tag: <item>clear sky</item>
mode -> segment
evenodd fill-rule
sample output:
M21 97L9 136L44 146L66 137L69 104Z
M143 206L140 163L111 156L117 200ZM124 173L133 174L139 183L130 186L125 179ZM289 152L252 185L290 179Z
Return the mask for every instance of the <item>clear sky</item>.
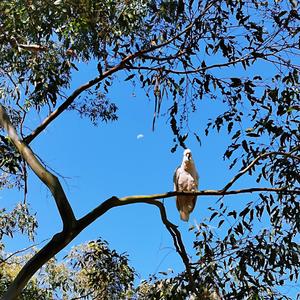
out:
M173 190L173 174L175 169L181 162L183 149L179 147L174 154L170 150L173 146L173 136L166 116L160 116L156 122L156 129L152 132L152 123L154 103L148 100L143 90L122 81L122 74L112 87L109 98L119 106L119 121L112 123L100 123L98 127L94 127L89 120L80 118L75 112L67 111L50 125L32 144L32 148L43 160L46 164L65 178L60 178L77 217L82 216L106 199L114 195L122 197L132 195L162 193ZM112 209L84 231L62 252L64 256L71 246L101 237L109 242L110 246L120 253L127 252L132 266L136 269L142 279L153 273L171 268L177 272L183 269L180 257L176 253L170 236L161 221L158 209L147 204L136 204ZM191 116L190 125L192 129L197 131L202 141L201 146L191 134L186 143L191 148L200 178L199 189L218 189L223 187L234 174L227 171L228 163L221 160L225 150L226 136L214 134L204 137L204 130L207 119L216 115L221 109L222 104L203 101L199 103L197 112ZM37 212L39 225L36 243L48 238L61 229L59 217L53 199L43 184L38 181L33 173L30 173L28 198L32 210ZM187 247L189 254L193 255L192 246L193 234L187 229L210 215L206 208L218 199L212 197L198 198L198 203L188 223L180 221L174 198L164 199L168 216L172 222L178 225ZM83 73L75 74L74 87L92 78L93 72L89 66L82 65ZM1 202L6 205L19 201L23 195L12 191L1 191ZM8 243L7 251L12 251L27 246L28 242L25 238L19 236ZM171 104L166 99L162 109L162 115ZM37 124L41 121L38 116L33 116L33 123Z
M148 100L143 90L123 81L125 74L116 79L108 97L119 106L119 121L112 123L100 123L98 127L94 127L89 120L80 118L75 112L67 111L50 125L32 144L32 148L43 160L47 165L65 178L60 178L72 206L77 217L81 217L106 199L114 195L120 197L132 195L162 193L173 190L173 174L175 169L181 162L183 149L179 147L174 154L170 150L173 146L173 136L166 116L161 116L157 119L155 132L151 130L154 107L154 102ZM142 204L135 204L112 209L86 229L67 247L58 256L65 256L72 246L100 237L108 241L111 248L115 249L120 253L126 252L129 256L130 263L136 270L139 275L137 281L147 278L149 274L172 269L176 272L183 271L183 265L179 256L176 252L171 237L161 222L158 209L150 205ZM207 137L204 136L205 125L208 119L217 115L222 109L222 101L212 102L204 100L198 103L198 110L191 116L190 123L191 130L196 130L202 141L201 146L191 134L186 143L192 151L200 178L199 189L220 189L233 177L236 171L228 171L228 162L224 162L222 157L229 140L226 134L212 134ZM50 192L36 178L34 174L30 172L28 197L32 211L36 211L39 223L38 234L36 238L37 243L49 238L61 229L60 219ZM208 208L219 198L213 197L200 197L188 223L181 222L173 197L164 200L169 219L180 228L189 255L195 255L192 249L194 234L188 229L210 215ZM92 78L94 72L88 65L82 65L82 73L75 74L74 88ZM2 206L8 206L20 200L22 196L14 191L0 191ZM255 197L250 195L225 197L226 204L239 208ZM7 240L7 251L13 251L29 245L27 239L18 235L14 240ZM246 175L236 184L240 188L251 185L253 180ZM171 104L166 98L162 110L162 115ZM41 121L37 115L32 122L37 124Z

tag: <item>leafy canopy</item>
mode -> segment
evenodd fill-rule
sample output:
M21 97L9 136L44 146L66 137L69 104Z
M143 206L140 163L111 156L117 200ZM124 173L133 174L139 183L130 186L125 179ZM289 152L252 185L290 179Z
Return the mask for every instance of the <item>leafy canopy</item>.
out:
M176 294L183 298L195 295L219 296L226 299L284 299L280 286L299 280L300 251L299 247L300 211L299 196L299 102L299 15L296 1L216 1L107 1L85 0L75 1L3 0L0 4L0 93L1 101L24 142L28 145L59 115L68 109L77 110L81 116L90 118L93 123L117 120L118 107L107 96L119 73L126 72L125 81L140 85L154 104L153 129L161 112L166 112L174 137L174 152L179 146L184 147L192 134L200 142L213 130L227 134L231 140L223 156L238 173L223 189L224 195L240 177L248 173L259 183L270 186L274 192L263 190L240 210L232 209L221 201L210 208L211 215L194 229L196 236L194 244L197 258L186 271L168 280L155 278L140 289L140 296L170 299ZM2 128L0 134L0 149L1 187L24 187L26 196L27 163ZM196 111L202 119L200 108L203 101L217 102L218 116L207 121L207 126L200 131L189 127L189 116ZM80 72L83 62L92 64L97 71L97 76L89 79L82 86L74 88L72 82L75 73ZM30 217L26 224L17 218L8 229L1 229L1 235L10 235L17 226L29 234L36 225ZM43 123L32 125L31 116L35 111L45 118ZM118 286L131 281L132 272L128 268L127 277L116 279ZM97 272L89 279L108 275L104 259L100 271L105 270L104 274ZM227 233L219 237L211 226L215 222L216 226ZM2 213L4 224L19 214L14 212L9 216ZM267 225L263 230L258 225L262 221ZM36 126L34 131L27 130Z
M57 299L111 299L124 299L133 293L133 280L136 272L128 265L128 257L124 254L119 254L114 250L109 249L108 243L100 239L74 247L65 258L65 262L59 262L54 258L49 261L28 284L22 293L20 299L24 300ZM2 295L26 261L34 254L34 249L28 249L32 251L22 255L15 253L9 254L3 251L0 257L0 295Z

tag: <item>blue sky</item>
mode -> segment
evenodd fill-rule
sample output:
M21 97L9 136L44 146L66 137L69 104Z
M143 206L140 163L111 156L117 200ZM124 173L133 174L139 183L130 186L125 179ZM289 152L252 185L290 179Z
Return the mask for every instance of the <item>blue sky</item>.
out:
M173 189L173 174L175 169L181 162L183 149L179 148L172 154L170 150L173 146L173 136L167 118L161 115L157 120L155 132L152 131L152 123L154 104L139 87L123 81L126 75L122 73L115 81L108 96L119 108L119 121L112 123L101 123L95 128L89 120L80 118L75 112L67 111L50 125L32 144L32 148L43 160L46 164L65 178L60 178L72 206L77 217L81 217L102 202L113 195L121 197L131 195L163 193ZM183 265L179 256L176 252L171 238L161 221L157 208L144 204L135 204L112 209L86 229L67 247L57 256L62 258L73 246L100 237L108 241L111 248L121 253L127 252L130 262L139 275L137 282L151 274L172 269L176 272L183 271ZM212 132L208 137L204 137L204 130L208 119L216 116L224 108L220 100L215 102L204 100L197 103L197 111L190 117L190 127L197 132L202 141L201 146L192 135L185 144L192 150L200 178L199 189L220 189L234 176L236 171L228 171L229 162L223 161L222 157L230 138L224 133L219 134ZM34 174L30 172L28 201L30 202L32 211L36 211L39 222L38 233L35 242L40 243L62 229L58 213L50 193ZM190 226L198 223L212 214L207 208L215 203L217 197L200 197L188 223L181 222L173 197L164 200L169 219L178 226L189 254L194 256L193 245L194 234L189 231ZM89 65L81 64L82 71L75 74L72 89L92 78L96 73ZM255 199L255 195L237 195L223 199L230 207L241 208L249 201ZM0 192L2 206L10 206L22 199L22 194L11 190ZM14 251L30 244L25 237L17 235L15 239L6 239L7 245L6 251ZM234 187L257 186L249 176L244 175ZM32 115L32 128L41 122L41 117ZM163 114L170 105L170 100L166 99L161 110ZM232 72L227 77L234 76Z
M145 93L140 89L122 81L122 74L112 87L109 98L119 106L119 121L112 123L100 123L98 127L92 126L89 120L80 118L76 113L67 111L50 125L32 144L33 149L47 165L63 176L61 180L77 217L80 217L108 198L114 195L122 197L132 195L162 193L173 189L173 172L181 162L183 149L179 148L174 154L170 150L173 146L173 136L166 117L160 116L156 123L156 130L152 131L152 123L154 104L146 98ZM64 256L71 246L101 237L109 242L110 246L120 252L127 252L131 263L142 279L153 273L171 268L177 272L183 270L181 259L176 253L171 238L162 223L157 208L144 204L136 204L112 209L84 231L58 256ZM227 143L226 135L214 133L207 137L204 136L204 130L207 119L216 115L222 108L220 102L201 101L198 106L198 111L191 116L190 126L197 131L202 140L201 147L192 135L187 141L187 146L192 149L195 161L200 177L199 189L221 189L234 174L227 171L227 163L221 159ZM36 243L48 238L61 229L59 217L53 199L45 186L36 179L35 175L30 173L28 201L30 201L32 210L37 212L39 225ZM193 254L192 248L193 234L188 231L189 227L209 216L208 206L214 203L217 199L213 197L198 198L198 202L188 224L180 221L174 198L165 199L166 210L171 221L179 226L189 254ZM89 66L82 65L83 73L75 74L74 88L94 76ZM7 251L12 251L28 245L27 239L18 235L16 239L8 241ZM11 191L1 191L2 203L11 204L21 199L22 195ZM165 100L162 113L170 106L170 100ZM32 124L39 124L40 116L33 116Z

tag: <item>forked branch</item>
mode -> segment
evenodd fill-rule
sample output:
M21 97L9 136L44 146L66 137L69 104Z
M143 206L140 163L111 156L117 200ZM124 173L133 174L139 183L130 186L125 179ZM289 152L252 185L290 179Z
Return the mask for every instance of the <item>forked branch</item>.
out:
M155 51L162 48L166 47L175 41L178 40L185 34L192 30L192 29L195 24L196 20L204 16L211 7L216 4L217 0L214 0L207 4L204 8L202 12L197 19L192 22L187 26L180 32L174 36L167 40L159 44L144 48L136 52L130 54L123 58L119 63L112 67L93 79L87 82L81 86L74 90L74 91L59 107L43 120L43 122L27 136L26 136L24 140L28 144L37 136L55 119L70 106L81 93L87 90L117 72L126 68L128 70L133 69L133 65L132 67L131 64L135 59L141 57L151 60L151 55L149 59L146 55ZM178 52L177 56L182 56L181 52Z
M164 206L158 199L170 198L177 195L188 194L203 196L221 196L245 193L262 192L288 193L300 194L300 189L289 190L281 188L258 187L236 190L228 190L237 179L245 173L260 159L268 155L264 154L257 158L247 167L238 174L221 190L206 190L194 192L169 192L160 194L131 196L122 198L112 197L102 203L93 210L80 219L76 220L72 209L60 183L56 176L46 170L28 146L24 142L19 139L18 135L7 114L3 106L0 103L0 126L4 128L7 132L9 137L22 156L35 173L50 190L56 202L64 226L62 231L54 235L52 239L26 263L2 298L4 300L12 300L17 298L30 279L47 261L58 253L67 245L84 229L109 210L115 207L137 203L144 203L154 205L159 208L161 217L164 224L171 235L177 252L178 252L185 266L190 282L193 289L193 280L188 257L183 244L180 233L175 225L168 220ZM290 153L289 156L298 157Z
M10 139L19 152L26 162L43 183L48 187L52 194L54 198L62 220L64 228L68 228L72 226L75 220L75 216L67 198L61 185L57 177L47 170L45 168L40 162L29 147L22 141L20 140L15 128L11 122L7 113L4 108L0 103L0 127L3 127L6 131Z
M190 281L191 285L193 285L189 261L179 232L176 226L170 222L167 218L164 206L158 199L170 198L177 195L186 194L195 194L201 196L214 196L238 194L244 193L261 192L266 191L280 193L293 193L300 194L300 190L288 190L272 188L250 188L248 189L226 191L220 190L207 190L195 192L169 192L160 194L131 196L122 198L112 197L103 202L93 210L81 218L75 221L72 228L64 228L64 230L54 235L52 239L26 263L15 279L12 284L4 295L2 300L11 300L16 299L28 282L38 269L42 267L47 261L58 253L74 239L79 233L112 208L127 205L139 203L144 203L157 206L159 208L162 220L167 229L171 233L176 250L179 254L186 268Z
M222 191L226 192L239 178L253 168L259 161L267 158L267 157L279 155L281 156L285 156L299 161L300 163L300 157L296 156L297 155L292 154L295 150L294 148L293 151L286 153L287 152L282 152L276 151L264 153L260 155L259 155L247 166L243 169L229 181L230 182L226 184L222 190Z

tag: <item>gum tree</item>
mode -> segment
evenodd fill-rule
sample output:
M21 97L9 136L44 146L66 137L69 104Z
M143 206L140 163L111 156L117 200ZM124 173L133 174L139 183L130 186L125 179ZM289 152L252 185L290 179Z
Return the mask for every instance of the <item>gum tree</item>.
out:
M167 282L154 280L150 293L158 293L162 297L171 299L175 292L183 297L190 295L235 299L250 298L276 299L281 297L276 288L288 281L297 281L300 256L297 240L300 226L299 213L299 17L296 1L154 1L107 1L85 0L77 1L3 0L0 4L0 69L1 83L0 126L1 188L15 187L27 191L28 167L49 188L63 224L62 230L53 236L51 240L24 265L2 298L15 299L33 275L56 254L67 245L85 228L112 208L139 202L156 206L159 210L162 221L171 235L176 249L183 261L186 271L169 281L162 295L162 288ZM206 136L213 130L227 134L232 141L224 151L224 158L231 161L230 168L237 168L237 175L220 190L197 191L198 196L210 195L220 197L233 194L252 193L259 196L259 200L249 202L241 211L229 210L223 202L211 206L210 222L217 220L218 227L224 227L228 218L234 220L225 237L217 237L206 223L199 224L194 245L200 260L194 262L189 261L177 227L168 220L161 198L174 197L175 192L145 196L111 197L87 214L77 219L58 177L45 167L30 146L56 118L69 109L78 111L79 115L90 118L93 123L117 120L117 106L106 98L114 80L125 73L127 82L139 81L146 94L155 104L153 127L166 97L173 100L168 110L171 129L174 135L174 151L180 146L184 148L189 132L199 141L203 137L186 126L190 114L195 113L202 99L211 99L225 104L223 112L213 120L207 120ZM82 61L91 63L99 74L76 88L71 87L74 72L78 72ZM233 190L232 186L245 174L251 174L262 185ZM33 112L38 112L44 120L34 130L27 130ZM254 225L267 217L268 229L258 231ZM9 230L20 226L27 232L26 224L19 225L20 217ZM258 69L268 69L268 75L257 73ZM143 291L150 298L147 288Z
M86 299L89 297L92 299L122 299L133 294L133 282L135 271L128 264L128 257L124 254L119 254L114 250L110 250L106 241L99 239L73 247L71 251L66 256L63 262L59 262L55 258L51 258L37 273L29 282L19 297L21 300L27 300L69 299ZM0 285L0 294L4 293L24 264L37 251L36 247L29 247L10 254L4 253L0 256L0 274L1 278Z

